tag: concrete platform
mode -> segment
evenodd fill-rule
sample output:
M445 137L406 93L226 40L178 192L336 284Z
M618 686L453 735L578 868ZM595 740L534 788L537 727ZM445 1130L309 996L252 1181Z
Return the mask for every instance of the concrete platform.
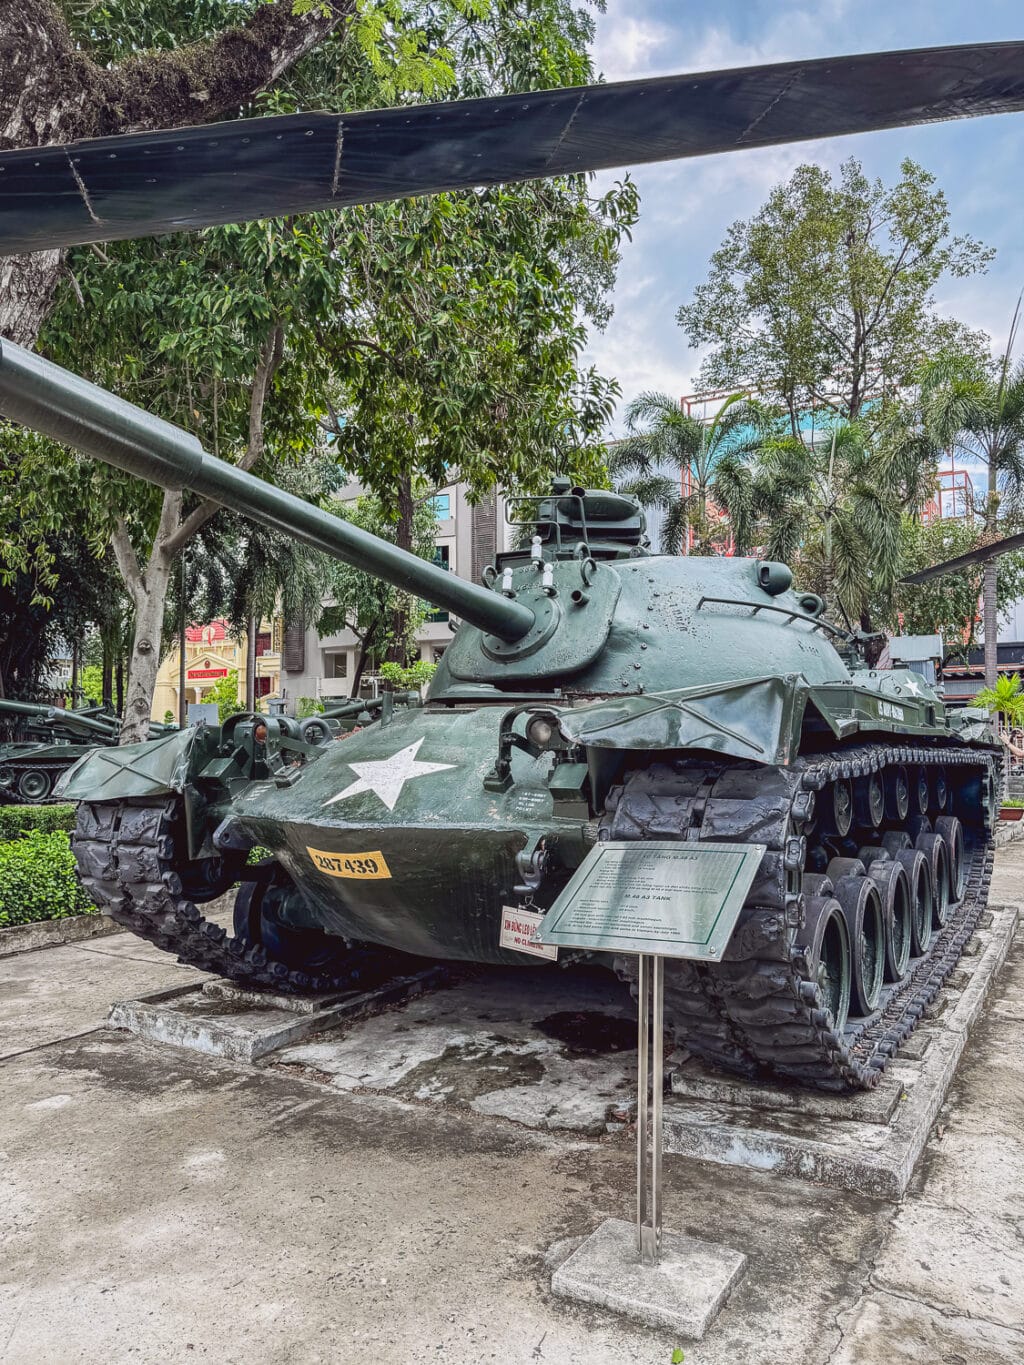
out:
M906 1190L950 1086L972 1028L1013 940L1019 912L1016 906L989 910L960 964L875 1091L846 1097L754 1084L706 1070L692 1059L671 1074L672 1097L665 1101L665 1152L808 1180L877 1197L899 1199Z
M86 941L125 932L122 928L107 916L94 913L0 928L0 958L28 951Z
M599 1135L622 1130L635 1116L636 1066L636 1012L627 988L604 969L487 968L448 989L316 1040L285 1048L268 1062L272 1066L302 1074L340 1090L383 1095L404 1103L470 1109L478 1115L508 1119L529 1128Z
M347 1020L354 1020L412 998L441 983L445 976L444 968L434 967L412 975L398 977L370 989L304 999L240 989L225 981L206 982L200 989L170 990L147 998L115 1002L106 1020L110 1028L126 1030L147 1041L179 1047L236 1062L254 1062L293 1043L330 1030Z
M644 1267L638 1261L636 1224L618 1219L607 1219L553 1272L551 1286L554 1294L582 1303L604 1307L651 1327L663 1328L690 1339L702 1339L744 1271L747 1257L730 1248L663 1229L661 1259L656 1267Z

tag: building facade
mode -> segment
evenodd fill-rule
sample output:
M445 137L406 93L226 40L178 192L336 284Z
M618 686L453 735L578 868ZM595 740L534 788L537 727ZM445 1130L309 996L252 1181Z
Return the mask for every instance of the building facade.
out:
M351 629L321 638L313 623L302 629L293 627L285 632L282 651L279 695L288 714L295 714L302 699L328 703L350 697L359 653L359 643ZM470 506L464 484L452 484L438 491L433 498L436 519L435 560L447 570L478 583L484 567L491 562L496 552L507 547L509 529L504 524L504 500L494 495ZM430 662L438 661L452 638L447 612L433 612L417 633L418 658ZM372 694L377 682L373 672L363 673L362 694ZM341 491L342 500L357 498L362 490L354 484Z
M186 631L185 666L185 703L205 701L218 684L233 673L237 673L239 702L246 697L247 659L246 641L231 638L226 621L218 620L201 626L189 626ZM280 688L282 627L263 621L257 634L255 694L257 698L267 698L278 695ZM151 714L153 720L164 721L168 711L176 721L179 714L179 687L180 681L179 650L176 643L160 663Z

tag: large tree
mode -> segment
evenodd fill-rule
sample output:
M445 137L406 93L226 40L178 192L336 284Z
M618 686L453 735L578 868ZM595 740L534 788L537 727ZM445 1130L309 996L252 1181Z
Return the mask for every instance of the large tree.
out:
M735 470L759 450L767 433L765 413L742 394L731 395L709 423L682 410L679 401L664 393L648 391L640 394L625 409L626 438L607 449L607 470L617 489L636 498L642 506L661 510L663 517L660 539L661 553L711 554L731 530L721 522L723 509L714 502L714 485L729 471Z
M708 348L700 379L707 388L749 388L786 411L792 436L799 437L810 410L821 408L846 421L862 420L885 406L877 402L911 384L918 366L941 345L972 338L966 329L938 317L933 291L942 278L967 276L985 269L994 252L970 237L952 234L947 200L930 173L909 159L902 163L900 177L891 187L866 176L859 161L850 158L835 178L819 165L801 164L750 220L734 222L712 260L708 278L676 315L692 345Z
M577 306L600 322L619 237L635 217L635 194L627 185L593 202L581 177L561 181L210 230L198 236L122 243L72 251L41 341L51 356L194 432L210 451L276 480L330 433L332 455L380 496L396 523L397 542L410 545L409 489L415 477L437 485L462 476L478 494L504 479L538 486L555 462L581 472L596 455L596 438L616 390L576 362L586 334ZM52 447L8 430L4 441L21 462L17 489L8 490L8 506L23 524L20 552L70 516L85 524L98 547L108 535L134 607L135 627L123 739L129 743L147 727L169 583L177 557L216 515L216 509L172 490L164 493L56 454ZM416 62L416 53L441 53L460 77L459 91L583 80L589 72L587 18L559 0L536 12L530 0L450 1L419 6L432 24L394 56L408 98L436 91L436 69ZM261 102L270 109L382 102L397 95L393 69L381 57L385 38L371 30L360 45L332 34Z

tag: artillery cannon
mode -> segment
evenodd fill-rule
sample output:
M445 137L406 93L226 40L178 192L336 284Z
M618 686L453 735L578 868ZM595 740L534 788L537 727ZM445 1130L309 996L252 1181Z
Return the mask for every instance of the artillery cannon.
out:
M855 655L857 640L828 621L820 597L795 591L786 565L758 560L650 555L641 512L628 497L556 483L549 496L513 499L512 520L532 525L530 546L499 555L479 586L462 580L205 453L196 438L5 342L0 353L0 412L156 485L193 490L413 592L462 618L421 707L381 699L376 718L337 744L325 733L315 745L289 717L233 716L218 732L203 727L85 758L63 780L64 795L81 801L74 845L83 881L109 915L195 965L253 985L295 992L330 989L355 978L364 948L505 964L537 961L499 946L502 906L548 907L599 839L755 843L766 850L721 962L666 959L666 1015L678 1040L711 1064L839 1091L872 1086L952 967L987 902L997 751L990 729L974 712L952 713L917 674L848 667L833 642ZM239 882L233 936L203 918L198 906ZM253 870L244 863L256 844L275 855ZM607 962L628 977L631 960Z

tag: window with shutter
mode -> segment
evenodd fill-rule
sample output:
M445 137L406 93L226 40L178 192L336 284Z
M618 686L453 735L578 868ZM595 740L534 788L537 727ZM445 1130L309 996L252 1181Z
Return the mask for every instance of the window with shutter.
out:
M297 673L304 671L305 665L305 630L304 623L285 624L283 635L283 665L286 672Z

